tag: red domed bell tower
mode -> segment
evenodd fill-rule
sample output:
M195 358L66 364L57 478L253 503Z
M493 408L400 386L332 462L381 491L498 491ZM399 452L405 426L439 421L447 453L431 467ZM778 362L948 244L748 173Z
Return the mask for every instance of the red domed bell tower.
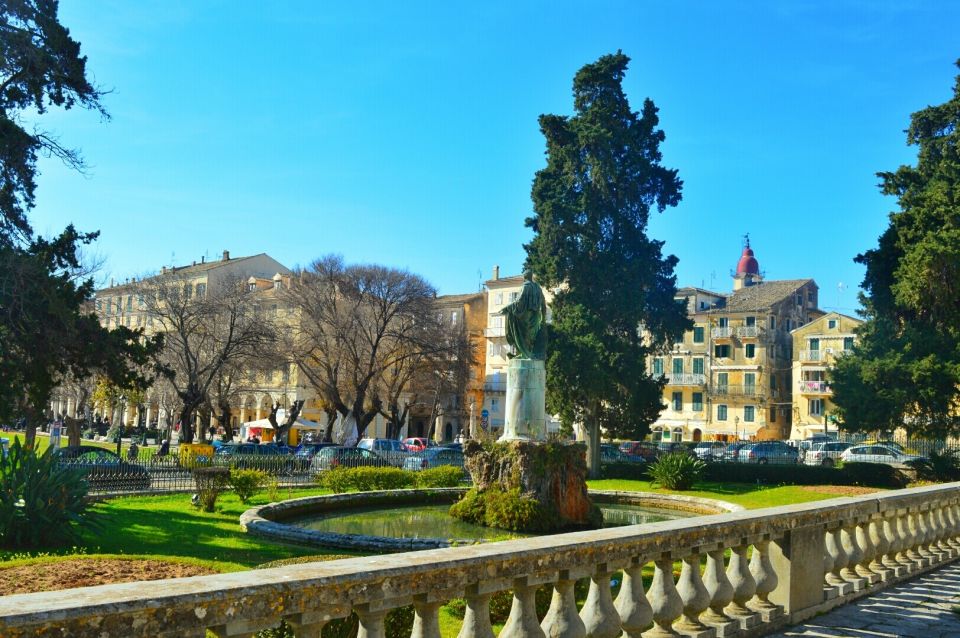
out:
M750 245L749 235L745 235L745 246L739 260L734 278L734 291L739 290L742 288L754 285L762 282L762 274L761 276L758 262Z

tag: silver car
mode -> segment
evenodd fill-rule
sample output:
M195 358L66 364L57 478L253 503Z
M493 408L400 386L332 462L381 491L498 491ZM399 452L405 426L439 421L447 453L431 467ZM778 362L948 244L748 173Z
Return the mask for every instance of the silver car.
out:
M855 446L848 449L841 454L841 459L845 462L860 462L885 464L899 468L907 468L911 462L922 461L926 457L902 453L889 446L873 444Z
M814 444L804 455L803 460L806 465L820 465L826 467L833 467L841 458L841 454L846 450L852 447L853 444L844 442L831 441Z

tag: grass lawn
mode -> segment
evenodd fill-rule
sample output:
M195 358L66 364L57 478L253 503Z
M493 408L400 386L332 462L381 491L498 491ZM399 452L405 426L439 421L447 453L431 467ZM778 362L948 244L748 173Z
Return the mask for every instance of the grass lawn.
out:
M42 433L38 432L35 441L38 452L42 454L49 446L49 437L47 433ZM116 443L89 440L84 438L80 444L90 446L101 447L116 452ZM0 437L9 439L12 446L16 439L23 443L24 435L22 432L17 432L4 430L0 430ZM66 447L68 439L65 429L61 437L61 447ZM129 447L129 443L122 443L121 450L121 454L125 457L126 451ZM155 450L157 445L147 449Z
M647 481L612 479L587 481L590 489L629 491L643 491L719 499L740 505L748 509L754 509L807 502L851 495L850 488L839 486L768 486L749 484L709 482L697 482L692 491L674 492L653 486Z

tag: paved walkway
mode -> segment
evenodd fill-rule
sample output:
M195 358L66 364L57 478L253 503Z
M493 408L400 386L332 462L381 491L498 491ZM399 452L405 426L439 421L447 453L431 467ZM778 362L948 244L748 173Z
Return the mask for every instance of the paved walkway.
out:
M845 637L960 638L960 564L954 563L912 580L874 594L772 636Z

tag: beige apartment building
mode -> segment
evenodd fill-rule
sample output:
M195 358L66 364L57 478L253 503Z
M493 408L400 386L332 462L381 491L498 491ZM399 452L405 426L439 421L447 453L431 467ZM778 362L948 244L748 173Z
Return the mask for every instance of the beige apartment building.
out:
M667 378L662 397L666 408L652 427L652 439L663 441L698 440L755 440L784 438L790 434L792 411L791 381L793 352L792 330L822 315L818 307L818 287L812 279L765 281L753 252L747 242L733 277L733 291L728 294L697 288L680 288L676 299L686 301L688 315L695 325L667 352L650 358L650 373Z
M792 369L793 400L792 404L793 422L790 438L802 439L817 433L837 432L837 427L830 417L833 410L832 391L827 380L827 373L837 359L853 349L856 339L856 330L863 322L856 318L834 312L830 312L817 319L792 331L793 348L795 353Z

